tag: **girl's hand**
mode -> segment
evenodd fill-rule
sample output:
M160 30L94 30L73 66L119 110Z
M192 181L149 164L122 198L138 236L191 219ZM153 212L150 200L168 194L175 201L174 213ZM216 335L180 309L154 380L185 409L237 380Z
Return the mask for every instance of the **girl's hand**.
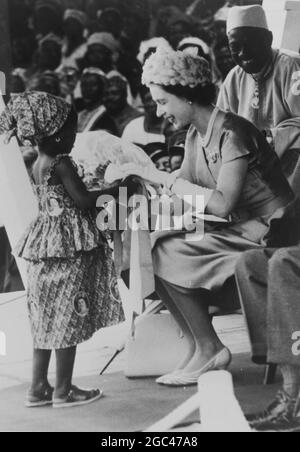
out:
M126 177L134 175L139 177L151 183L159 185L164 185L168 174L160 171L154 167L142 167L134 163L128 163L123 165L119 168Z

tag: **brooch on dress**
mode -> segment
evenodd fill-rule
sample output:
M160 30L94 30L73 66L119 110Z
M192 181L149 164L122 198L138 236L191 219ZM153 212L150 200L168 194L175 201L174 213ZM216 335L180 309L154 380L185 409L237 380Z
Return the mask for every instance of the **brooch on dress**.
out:
M217 163L217 162L219 158L219 151L216 149L213 150L209 152L206 152L207 160L209 164L213 164Z

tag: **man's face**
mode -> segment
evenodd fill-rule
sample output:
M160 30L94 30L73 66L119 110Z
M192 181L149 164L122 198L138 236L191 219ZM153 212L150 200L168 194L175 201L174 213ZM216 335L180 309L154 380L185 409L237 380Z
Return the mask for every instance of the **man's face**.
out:
M87 54L87 58L89 66L94 67L101 69L105 72L106 72L111 69L112 61L112 54L109 49L108 49L104 46L101 44L94 44L89 47Z
M246 72L250 74L257 74L264 68L271 56L272 44L272 32L258 28L242 27L234 29L230 32L228 37L229 41L229 45L233 60L239 66Z
M84 100L86 104L93 104L100 101L103 96L101 84L99 80L97 75L89 74L87 74L82 77L81 86L82 95Z
M105 90L103 102L108 112L114 114L118 114L126 106L127 100L127 89L126 85L118 82L114 83L115 82L109 82Z

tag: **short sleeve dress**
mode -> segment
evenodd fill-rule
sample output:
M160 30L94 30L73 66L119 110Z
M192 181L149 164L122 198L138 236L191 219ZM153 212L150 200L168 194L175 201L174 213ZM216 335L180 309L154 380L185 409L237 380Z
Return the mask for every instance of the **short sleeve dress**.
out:
M106 239L97 228L95 215L91 212L78 209L62 185L51 185L50 181L57 164L64 158L70 158L62 154L54 160L42 185L33 185L39 202L39 214L21 240L15 251L16 255L28 261L28 303L29 315L35 348L48 350L69 348L90 339L98 329L116 324L124 320L124 315L118 289L116 275L110 248Z
M279 247L295 245L299 239L299 204L282 172L279 159L269 146L263 135L248 121L230 113L226 113L216 108L212 116L205 139L204 140L193 126L189 130L186 143L186 155L179 177L199 186L216 189L222 165L240 158L247 158L249 163L248 172L240 198L234 210L231 214L229 223L206 223L204 239L196 241L187 241L184 234L159 240L153 251L154 272L159 277L178 286L191 289L200 288L215 291L220 290L226 281L235 274L235 267L242 252L268 246Z

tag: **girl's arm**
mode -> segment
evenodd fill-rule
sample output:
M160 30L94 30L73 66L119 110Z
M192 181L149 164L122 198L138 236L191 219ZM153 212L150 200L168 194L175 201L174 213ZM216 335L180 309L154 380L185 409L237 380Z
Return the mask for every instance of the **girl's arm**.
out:
M69 195L73 200L75 204L79 209L86 210L92 209L96 207L96 203L99 196L104 195L111 195L115 197L119 196L118 195L119 187L117 184L112 184L112 186L106 189L92 192L88 191L85 185L82 180L79 176L70 159L64 157L56 167L56 172Z

